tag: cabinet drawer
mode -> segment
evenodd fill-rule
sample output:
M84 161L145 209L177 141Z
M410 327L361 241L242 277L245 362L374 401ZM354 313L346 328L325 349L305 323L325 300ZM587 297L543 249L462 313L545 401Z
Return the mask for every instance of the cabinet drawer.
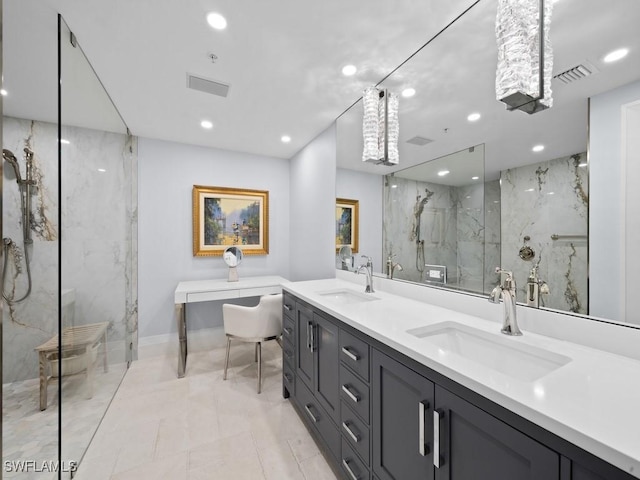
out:
M291 367L295 367L295 348L293 343L285 339L282 346L284 364L283 365L288 363Z
M293 321L295 314L295 308L296 306L294 297L290 294L286 292L283 292L283 311L284 317L290 317Z
M364 341L341 329L339 341L340 343L340 357L341 361L359 375L367 382L369 382L369 345Z
M342 443L342 450L341 465L342 469L346 474L347 478L351 480L370 480L370 473L360 458L356 455L348 442L343 438Z
M309 389L302 383L298 383L297 387L296 398L304 421L315 429L333 455L335 459L340 459L340 448L341 438L340 433L331 421L329 416L312 395Z
M284 340L288 340L291 344L295 343L295 322L293 317L283 316L283 327L282 336Z
M369 417L370 399L368 386L353 373L342 364L340 367L340 394L345 403L351 407L368 425L369 423Z
M292 367L289 363L285 362L283 364L283 383L284 387L289 391L290 396L295 396L295 375Z
M356 452L360 455L365 464L369 465L370 453L370 432L369 428L358 416L354 414L350 407L343 401L341 411L341 422L340 426L342 435Z

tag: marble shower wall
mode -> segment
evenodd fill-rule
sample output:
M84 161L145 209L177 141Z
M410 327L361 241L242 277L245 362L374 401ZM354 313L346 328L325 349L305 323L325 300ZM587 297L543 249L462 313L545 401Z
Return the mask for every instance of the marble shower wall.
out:
M62 196L62 233L58 224L58 191L57 126L49 123L3 117L3 148L8 148L17 156L24 176L23 147L28 146L35 152L34 167L38 187L32 198L34 218L31 223L34 244L29 247L32 287L31 295L23 302L4 306L4 382L13 382L38 377L38 361L34 348L57 334L58 290L58 272L61 265L63 290L71 291L75 302L69 315L63 314L64 326L109 321L108 341L111 352L110 361L121 363L125 360L125 337L137 330L137 165L137 148L135 139L126 135L73 127L63 127L63 137L71 143L63 145ZM19 190L12 170L4 167L3 210L4 235L13 239L22 251L21 219ZM5 282L5 291L21 296L26 290L26 271L17 275L11 263ZM62 238L62 265L58 259L58 241Z
M500 196L500 184L499 180L496 180L485 183L484 187L485 201L485 233L484 256L484 293L488 294L498 283L500 279L498 274L495 273L495 268L500 265L501 241L501 219Z
M416 282L424 282L424 264L441 265L447 266L447 285L474 290L482 289L483 282L484 230L484 190L482 185L475 185L459 188L393 177L388 177L385 187L383 233L384 250L383 255L385 261L390 251L395 255L394 260L404 266L402 271L396 270L393 277ZM428 195L428 201L424 204L419 223L416 216L420 202ZM417 245L418 240L424 240L424 261L422 261L422 249Z
M588 199L587 167L578 165L586 163L586 152L545 162L503 171L501 175L501 194L500 198L502 247L501 252L501 267L514 271L518 291L518 301L524 302L527 277L534 264L539 261L539 277L549 284L550 294L542 297L541 306L584 314L588 313L587 241ZM525 235L530 237L528 245L534 249L536 256L532 261L524 261L517 255L523 244ZM550 237L554 234L568 237L554 240Z

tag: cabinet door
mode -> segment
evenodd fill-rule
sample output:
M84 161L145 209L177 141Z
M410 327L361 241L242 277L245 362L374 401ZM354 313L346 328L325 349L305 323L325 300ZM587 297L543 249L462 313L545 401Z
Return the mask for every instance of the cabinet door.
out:
M372 348L372 379L371 383L372 393L372 418L373 466L374 474L382 480L429 480L434 478L432 447L433 432L432 427L434 396L434 384L402 364L377 351Z
M298 304L296 307L296 323L295 328L297 343L295 347L295 366L296 374L313 392L313 360L314 354L311 348L311 337L313 326L313 311L302 305Z
M312 334L313 347L315 358L314 387L313 391L315 396L337 425L340 419L339 368L339 330L337 326L323 317L314 313L313 317L314 323L314 330Z
M436 480L475 480L488 479L492 480L539 479L550 480L559 479L560 471L560 459L558 454L470 403L436 385L436 411L439 415L439 421L434 417L434 422L439 424L439 454L441 465L436 469Z

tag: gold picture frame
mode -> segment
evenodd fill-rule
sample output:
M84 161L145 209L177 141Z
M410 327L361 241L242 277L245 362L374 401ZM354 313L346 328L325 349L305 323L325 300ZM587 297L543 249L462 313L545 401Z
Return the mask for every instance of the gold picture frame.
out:
M336 200L336 253L342 247L349 246L354 254L358 252L359 226L359 201L350 199L338 198Z
M226 248L230 246L236 246L240 247L244 255L268 255L269 230L268 203L269 191L221 187L194 185L192 194L193 200L193 256L221 256Z

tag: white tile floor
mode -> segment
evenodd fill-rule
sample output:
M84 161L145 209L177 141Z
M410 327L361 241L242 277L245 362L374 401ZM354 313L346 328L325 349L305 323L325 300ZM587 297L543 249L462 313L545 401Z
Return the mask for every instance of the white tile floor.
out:
M288 400L283 399L281 393L281 348L273 340L263 345L263 391L259 396L256 391L257 372L252 344L232 343L230 368L227 382L222 380L225 350L222 344L208 351L189 353L186 377L181 379L176 378L177 355L165 346L155 347L161 354L153 354L154 347L140 347L140 360L133 362L75 476L76 480L136 480L153 479L190 480L213 479L229 480L290 479L315 480L336 478Z
M62 395L59 394L57 379L52 379L48 386L48 405L46 410L39 411L39 379L32 379L3 385L2 393L3 399L2 411L3 431L3 462L1 475L3 479L38 480L51 480L58 478L56 474L43 471L18 470L17 464L31 460L37 462L41 469L44 462L56 462L58 457L59 438L58 433L58 402L62 396L62 458L67 463L72 460L77 462L81 459L109 404L121 381L126 369L126 363L111 363L108 372L102 370L102 359L98 356L93 385L93 396L88 398L86 375L82 373L63 377L62 384ZM124 351L110 350L109 358L115 362L124 357ZM13 468L8 467L5 462L10 462Z

